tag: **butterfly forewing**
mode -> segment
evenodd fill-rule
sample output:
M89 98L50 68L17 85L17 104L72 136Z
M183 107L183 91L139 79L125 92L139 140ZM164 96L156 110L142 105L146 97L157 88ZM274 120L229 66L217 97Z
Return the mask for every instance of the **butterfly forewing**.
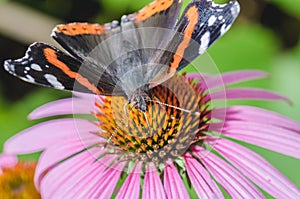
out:
M239 5L237 1L232 1L226 4L219 5L210 0L195 0L187 6L184 11L173 32L174 32L172 39L165 48L166 50L161 54L159 63L160 62L163 66L167 61L166 68L161 68L161 64L158 68L153 69L152 77L152 81L150 84L150 88L158 85L165 81L191 62L198 56L204 53L208 48L211 45L219 38L226 33L236 18L239 12Z
M172 29L175 27L181 7L182 3L182 0L156 0L151 3L143 8L139 11L133 14L131 14L127 16L123 16L122 19L122 23L133 22L137 28L144 27L152 27L165 28Z
M232 1L226 4L216 4L211 0L195 0L190 4L188 5L183 14L183 15L177 25L177 31L184 35L184 39L189 38L191 39L187 46L183 45L183 42L179 43L178 47L181 45L184 47L184 51L183 58L178 65L178 60L173 66L171 62L171 67L177 68L177 71L181 69L198 56L204 53L213 43L227 32L237 17L240 11L240 7L237 1ZM181 56L181 51L179 47L178 51ZM176 59L176 55L174 55L175 60Z
M25 56L23 58L15 60L6 60L4 66L7 71L25 81L45 86L57 88L57 89L74 90L74 86L76 83L76 91L98 94L111 95L112 91L121 95L123 94L122 90L115 87L110 78L104 71L102 74L102 79L99 79L97 75L101 71L95 71L95 67L83 65L80 61L47 44L41 43L33 43L28 49ZM80 74L77 72L81 70Z

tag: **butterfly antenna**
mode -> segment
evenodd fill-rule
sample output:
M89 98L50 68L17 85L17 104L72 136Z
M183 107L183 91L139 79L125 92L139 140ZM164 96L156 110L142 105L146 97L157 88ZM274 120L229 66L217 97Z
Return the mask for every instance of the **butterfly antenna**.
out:
M148 132L150 132L150 124L148 118L146 114L146 112L143 112L145 119L147 124Z
M129 122L128 119L129 121L129 116L127 110L127 108L129 104L129 102L126 102L123 107L123 110L125 114L127 121L126 119L127 122L125 124L127 128L129 126Z
M106 148L111 142L111 138L112 139L114 135L112 133L111 135L105 142L104 144L103 142L103 146L101 148L102 150Z
M147 101L153 102L161 105L173 108L187 113L191 113L191 114L199 116L200 114L200 112L193 112L190 110L185 109L175 106L165 103L161 102L162 101L155 100L147 99Z

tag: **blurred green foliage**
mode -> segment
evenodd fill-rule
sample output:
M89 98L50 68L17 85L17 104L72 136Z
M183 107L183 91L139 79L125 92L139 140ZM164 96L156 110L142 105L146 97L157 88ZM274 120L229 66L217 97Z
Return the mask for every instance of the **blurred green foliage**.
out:
M283 9L287 12L296 17L299 19L300 19L300 14L299 10L300 6L300 1L296 0L269 0L270 2L271 3L276 5Z
M300 42L293 48L283 50L280 38L269 28L264 26L257 21L239 19L228 33L208 50L210 56L218 67L218 69L222 72L244 69L260 69L270 73L271 78L239 84L242 86L251 86L270 89L288 97L293 101L293 105L291 106L283 102L239 101L235 101L234 104L248 104L255 105L278 112L300 122L300 91L299 87L300 63ZM45 103L67 95L59 91L53 91L52 89L40 88L14 103L9 102L4 96L0 96L0 146L11 136L24 129L31 126L36 122L26 120L27 116L32 110ZM139 9L151 1L149 0L138 1L126 0L98 0L101 11L94 18L95 22L103 23L111 20ZM300 175L298 169L300 166L299 160L285 156L257 147L247 144L243 144L260 154L274 165L290 179L299 186L300 184ZM300 14L299 10L300 4L300 0L270 0L269 2L275 5L286 14L300 19ZM184 2L185 6L190 1L186 0ZM7 85L0 85L2 88ZM50 5L49 1L44 1ZM0 0L1 3L6 0ZM71 2L67 1L66 5ZM217 2L225 2L220 0Z

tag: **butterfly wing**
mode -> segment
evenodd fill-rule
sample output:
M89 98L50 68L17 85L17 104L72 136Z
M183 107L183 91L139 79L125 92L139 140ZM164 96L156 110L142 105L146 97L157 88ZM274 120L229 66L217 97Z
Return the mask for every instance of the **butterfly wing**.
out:
M104 41L112 35L116 34L120 32L120 28L118 22L114 21L114 22L103 25L96 24L82 23L73 23L57 25L53 30L51 36L66 50L73 56L79 60L83 61L84 60L94 62L96 61L90 60L90 52L100 43Z
M128 52L128 49L136 49L136 41L142 38L135 32L131 37L121 31L129 29L147 26L164 27L174 28L181 4L181 0L157 0L138 12L122 18L122 27L115 21L105 25L82 23L76 23L64 24L56 26L52 32L52 36L71 56L66 54L52 46L42 43L35 43L30 46L27 51L25 57L17 60L7 60L5 63L5 69L12 74L28 82L56 88L70 90L107 95L124 95L124 88L119 87L116 82L127 73L132 64L140 63L141 57L134 55L137 53ZM113 37L115 35L119 35L107 43L106 40ZM140 81L142 81L144 75L136 74L140 76ZM132 85L131 80L125 81ZM120 54L125 54L124 59ZM133 62L127 60L135 60Z
M212 0L195 0L187 6L176 26L176 31L178 32L169 43L166 50L162 55L160 59L161 64L169 61L166 69L160 68L153 69L152 77L153 77L150 87L153 87L165 81L169 78L174 75L175 72L180 70L186 66L198 56L204 53L208 48L211 45L219 38L227 32L237 17L240 10L240 7L237 1L232 1L226 4L219 5L214 3Z
M113 93L120 95L124 94L122 90L114 85L109 75L104 72L101 74L97 67L90 65L91 66L86 66L81 62L50 45L42 43L33 43L28 49L25 56L23 58L15 60L5 60L4 66L7 71L25 81L32 83L55 88L58 89L73 90L81 92L99 94L106 95L110 95Z
M144 84L144 73L143 71L147 69L141 67L142 62L146 63L155 55L155 51L139 51L139 49L143 49L150 46L156 48L163 42L168 43L170 36L164 33L162 34L155 31L155 41L150 38L154 35L148 31L138 30L146 27L165 28L174 28L176 24L180 10L182 0L156 0L136 13L127 16L123 16L121 20L121 25L116 21L104 25L81 23L72 23L63 25L59 25L52 31L52 37L75 58L89 65L95 65L100 71L104 71L110 75L112 81L128 93L130 89L133 90L141 84ZM127 75L129 74L136 74L134 75Z
M113 35L119 33L124 30L127 26L120 27L118 21L114 21L105 25L82 23L77 23L63 24L56 26L52 32L52 37L65 49L72 55L80 60L89 59L91 51L102 42ZM156 0L142 9L136 13L125 16L122 17L121 22L123 24L134 24L130 27L138 28L143 27L151 27L172 28L175 26L181 6L181 0Z
M237 15L239 9L233 9L239 5L232 2L225 5L217 5L208 0L193 1L186 9L181 19L176 26L176 30L185 37L173 38L173 33L161 31L143 31L139 29L155 27L154 29L174 28L181 5L181 0L157 0L136 13L122 18L121 27L116 21L105 25L81 23L75 23L57 26L53 31L52 35L59 44L69 52L70 56L49 45L41 43L36 43L30 46L24 58L13 61L8 59L5 63L6 70L26 81L62 89L73 90L75 84L80 86L74 90L85 92L107 95L126 95L140 86L152 82L159 84L174 74L174 72L162 73L166 71L178 71L188 63L183 57L187 56L189 60L197 56L217 39L227 31ZM149 63L149 60L159 61L163 66L156 64L144 67L143 65ZM173 53L155 49L167 47ZM140 50L150 46L155 50ZM191 46L192 41L195 41Z
M156 0L151 3L139 11L133 14L127 16L123 16L122 19L122 23L131 22L133 22L137 28L144 27L154 27L167 28L171 29L175 27L181 7L182 3L182 0Z
M188 64L198 56L204 53L214 42L225 34L230 28L237 17L239 13L240 9L239 3L236 1L231 1L226 4L216 4L211 0L194 0L185 10L183 16L180 20L177 25L177 31L182 33L184 36L183 40L178 46L176 53L181 54L180 46L185 49L183 55L184 59L181 60L175 57L173 62L171 64L171 68L176 68L177 71L180 70ZM184 38L190 38L191 42L186 42ZM185 42L190 44L184 46Z

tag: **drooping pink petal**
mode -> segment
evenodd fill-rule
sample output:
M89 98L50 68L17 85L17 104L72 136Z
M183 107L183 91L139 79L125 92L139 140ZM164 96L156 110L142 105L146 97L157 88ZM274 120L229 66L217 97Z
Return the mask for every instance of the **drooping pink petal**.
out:
M165 191L163 185L154 165L151 163L147 165L144 181L142 196L143 199L166 199L166 196Z
M165 191L167 198L178 199L179 199L183 198L188 199L189 197L188 193L176 168L174 167L173 163L169 163L165 166L164 175L164 185Z
M94 101L96 99L100 99L104 97L105 96L100 95L96 95L91 93L86 93L82 92L72 91L73 96L76 97L83 99L85 99L89 101Z
M240 171L251 180L266 191L271 195L276 198L300 198L300 190L291 182L275 168L263 158L252 151L235 143L231 141L219 138L214 139L218 139L216 143L214 140L207 140L209 144L214 144L213 148L236 167Z
M114 165L106 170L103 174L99 180L97 184L91 192L87 194L88 195L84 198L91 198L104 199L111 198L111 196L113 193L116 187L116 185L125 166L127 162L119 162Z
M32 112L29 114L28 118L32 120L37 119L54 116L72 114L89 114L93 111L94 107L95 101L89 101L84 99L78 98L68 98L66 99L58 100L44 105L36 109Z
M94 124L86 120L76 119L56 119L58 120L53 120L38 124L19 133L8 140L6 142L4 146L4 152L11 154L23 154L32 153L44 150L49 146L60 141L64 140L69 137L73 138L87 139L83 137L81 138L79 136L94 136L90 132L94 132L99 131L99 128ZM85 130L85 134L81 133Z
M186 154L184 158L185 158L185 161L188 175L193 187L197 194L199 198L215 199L216 198L220 199L224 198L224 197L221 191L216 184L212 178L202 165L189 154Z
M245 82L245 81L257 79L264 78L268 76L268 74L262 71L256 70L244 70L242 71L236 71L232 72L224 73L219 76L213 76L206 79L204 83L208 86L209 90L210 89L218 87L221 87L237 83L241 82Z
M267 90L250 88L229 88L231 89L227 89L215 92L210 94L211 99L216 100L224 100L224 96L227 100L240 99L244 99L263 100L275 100L284 101L288 103L291 103L289 99L283 96Z
M65 161L58 164L54 167L49 169L40 179L40 190L42 194L43 198L57 198L61 198L66 192L69 193L67 189L75 186L78 182L77 177L83 174L88 175L89 170L93 165L95 170L99 167L99 168L103 168L97 164L92 163L96 160L89 153L83 152ZM74 189L73 192L77 191L77 189ZM105 167L101 170L103 170L107 167ZM46 160L41 160L44 161Z
M66 159L68 159L79 154L83 152L89 153L89 155L93 156L95 161L95 156L100 154L104 152L103 150L99 150L99 148L87 148L91 146L86 146L84 142L83 144L80 140L74 138L72 139L68 139L68 141L66 142L59 142L49 147L44 151L40 157L35 173L35 183L38 188L40 186L39 185L45 173L46 173L51 169L62 161ZM97 143L97 140L93 141Z
M122 199L126 198L137 199L140 197L140 182L142 167L142 162L138 162L131 173L129 175L126 180L123 184L116 197L116 199Z
M50 170L41 181L41 190L43 198L76 198L80 194L88 194L92 187L89 187L94 181L99 179L99 178L108 166L115 158L112 156L106 156L96 161L94 156L87 152L83 152L61 163L55 167Z
M286 129L267 124L263 124L254 122L236 121L226 121L223 129L222 130L222 134L229 137L246 142L265 148L287 155L295 157L300 159L300 134L296 132Z
M215 155L196 145L192 150L194 154L198 156L203 164L216 180L225 190L232 198L265 198L263 194L244 176L226 162Z
M82 198L91 198L90 195L95 192L95 188L98 187L99 183L101 184L102 180L105 170L109 168L111 163L115 160L116 156L110 155L112 156L107 156L90 164L88 168L85 170L79 171L82 173L80 174L75 176L76 183L75 183L71 186L66 187L65 192L65 194L61 197L64 198L68 198L66 197L74 198L78 198L79 196Z
M231 121L235 120L242 121L254 122L259 123L272 125L298 132L300 132L300 123L292 120L286 117L274 112L267 110L255 107L247 106L230 106L232 107L221 108L214 110L215 115L217 119L221 119L225 112L226 114L226 120ZM222 117L217 117L220 116Z

